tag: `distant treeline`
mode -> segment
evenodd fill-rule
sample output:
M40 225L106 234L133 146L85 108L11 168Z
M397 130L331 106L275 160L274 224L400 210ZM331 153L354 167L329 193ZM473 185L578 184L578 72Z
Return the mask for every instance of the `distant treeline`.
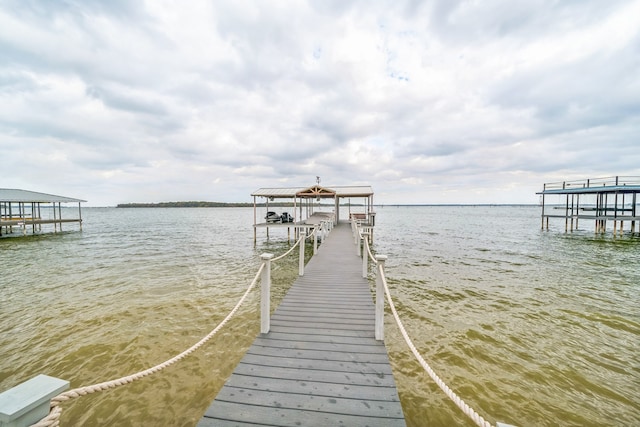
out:
M128 203L118 204L116 208L175 208L194 207L198 208L205 207L252 207L254 203L240 203L236 202L232 203L197 201L188 201L184 202L171 202L149 203ZM293 203L270 203L269 207L286 207L293 206ZM256 204L256 206L265 206L261 202L260 204Z

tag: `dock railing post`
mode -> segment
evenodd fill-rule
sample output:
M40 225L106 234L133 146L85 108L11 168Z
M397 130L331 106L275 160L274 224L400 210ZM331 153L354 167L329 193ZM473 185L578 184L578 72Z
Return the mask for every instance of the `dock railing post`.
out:
M261 258L265 264L262 272L261 283L261 300L260 304L261 310L261 333L265 334L269 332L270 328L270 287L271 281L270 276L271 264L271 260L274 254L262 253Z
M376 258L378 270L376 277L376 290L375 313L375 340L384 341L384 302L385 296L383 278L384 268L387 257L386 255L376 255Z
M318 232L320 231L317 225L314 230L314 241L313 254L316 255L318 247ZM321 225L320 226L321 228Z
M306 230L305 228L301 228L300 233L300 240L299 261L299 276L303 276L304 274L304 262L305 250L306 234Z
M352 221L353 227L354 239L354 243L358 244L359 235L358 237L359 231L359 225L358 220L354 219Z
M357 238L358 236L357 243L357 255L359 258L362 254L361 249L361 247L363 243L363 236L359 233L361 232L357 231Z
M362 242L363 245L362 250L362 276L363 278L367 278L368 274L368 249L367 233L363 233L363 237Z
M352 234L354 238L354 244L355 242L355 237L356 233L355 220L351 219L351 222Z

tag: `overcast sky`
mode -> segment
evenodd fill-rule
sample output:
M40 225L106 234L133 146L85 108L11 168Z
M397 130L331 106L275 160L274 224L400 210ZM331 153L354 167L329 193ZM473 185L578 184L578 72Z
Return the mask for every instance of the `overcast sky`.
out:
M110 206L120 203L200 200L251 202L251 192L261 187L312 186L320 175L322 186L372 184L376 203L537 203L544 182L618 175L640 175L640 1L595 0L379 1L257 1L0 0L0 187L24 189L86 199L89 206Z

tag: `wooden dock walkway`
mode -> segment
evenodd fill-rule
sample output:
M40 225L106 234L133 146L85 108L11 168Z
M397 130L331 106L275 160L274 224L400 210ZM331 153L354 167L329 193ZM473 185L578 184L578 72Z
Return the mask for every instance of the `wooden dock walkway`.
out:
M272 316L270 332L258 336L206 412L198 426L401 426L406 425L384 343L374 339L374 304L367 279L362 278L362 260L357 256L349 223L339 223L327 237L305 268L304 276L299 277Z

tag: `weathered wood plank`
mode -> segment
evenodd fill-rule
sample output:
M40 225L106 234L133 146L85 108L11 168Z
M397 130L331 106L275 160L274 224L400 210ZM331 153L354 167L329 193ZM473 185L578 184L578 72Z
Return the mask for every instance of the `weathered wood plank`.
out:
M406 425L403 418L383 418L356 416L347 414L343 414L284 408L275 405L269 406L257 406L250 411L239 413L237 404L229 402L219 401L218 410L225 414L227 418L215 416L208 417L209 423L202 422L198 425L202 427L217 426L279 426L288 427L311 426L334 426L341 425L353 427L393 427Z
M378 352L387 354L384 346L371 342L371 338L361 338L349 337L316 335L311 337L307 334L298 334L272 333L269 334L270 341L264 341L283 346L290 345L286 343L295 343L301 348L308 348L325 349L335 351L359 351L363 352L368 351ZM257 339L266 339L259 336Z
M331 325L334 327L322 327L326 324L317 324L299 321L301 322L272 322L272 325L278 327L279 332L287 332L297 334L318 335L338 336L349 337L368 337L372 336L371 331L361 325L354 325L350 327L346 327L343 325Z
M363 353L351 352L342 352L322 350L276 347L259 346L255 344L247 351L247 354L281 357L294 357L302 359L341 361L346 361L360 363L385 363L389 360L385 353L361 352Z
M279 392L229 387L225 387L218 396L218 400L230 403L244 404L249 398L253 405L264 407L274 406L278 408L298 410L303 406L305 411L321 412L325 413L351 415L362 417L389 418L398 418L403 416L398 410L397 402L392 401L374 400L363 399L359 397L347 398L335 396L320 396L310 393L302 394L287 392Z
M374 320L375 316L369 312L363 311L359 312L354 310L337 313L334 310L328 313L324 313L318 310L309 309L305 310L300 310L286 309L284 310L279 310L278 316L276 320L286 320L290 318L297 318L304 314L306 314L305 318L310 321L321 320L325 321L342 322L342 324L345 320L352 321L360 321L369 322Z
M233 374L252 376L259 378L281 378L300 381L317 381L349 385L390 387L395 385L392 375L373 372L346 372L317 370L274 367L270 367L266 369L261 365L252 365L240 362Z
M394 387L389 387L353 385L346 386L342 384L308 381L307 382L283 379L263 379L258 383L253 376L234 375L230 380L226 387L234 387L238 388L266 390L278 392L288 392L300 394L310 394L328 397L335 396L347 398L358 398L372 400L379 400L381 397L383 400L396 402L398 398L397 393Z
M380 363L343 361L320 359L314 359L291 357L285 354L277 356L259 355L247 353L241 363L264 366L272 368L279 367L340 372L362 372L385 374L392 374L391 369L388 363Z

